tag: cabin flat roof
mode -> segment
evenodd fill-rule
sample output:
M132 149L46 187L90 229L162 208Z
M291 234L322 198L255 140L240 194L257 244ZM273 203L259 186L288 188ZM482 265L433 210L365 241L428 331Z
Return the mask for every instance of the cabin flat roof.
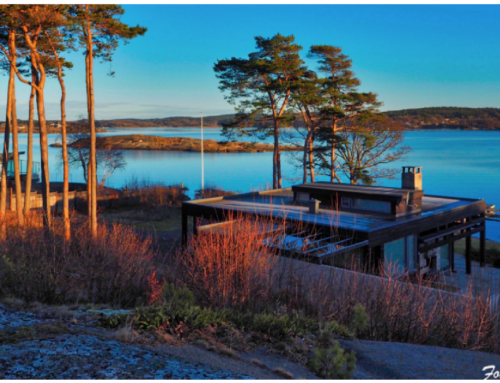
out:
M293 199L293 192L291 188L269 191L248 193L244 194L184 202L184 204L221 210L254 214L265 216L282 217L322 226L332 226L354 231L369 232L392 227L429 217L446 212L461 211L464 207L477 205L479 210L484 204L484 200L435 196L423 196L422 203L422 211L412 215L397 217L376 214L319 209L318 214L310 214L308 207L294 204Z
M335 183L320 181L312 183L307 183L293 186L293 189L304 192L316 190L318 191L337 192L362 193L365 194L404 197L409 193L413 193L417 191L413 189L406 189L386 187L362 185L356 185Z

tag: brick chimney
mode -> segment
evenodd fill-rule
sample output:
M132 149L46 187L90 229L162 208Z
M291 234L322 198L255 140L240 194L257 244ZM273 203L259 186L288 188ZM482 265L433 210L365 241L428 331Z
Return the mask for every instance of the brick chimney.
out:
M402 166L402 189L422 190L422 176L421 167L407 166Z

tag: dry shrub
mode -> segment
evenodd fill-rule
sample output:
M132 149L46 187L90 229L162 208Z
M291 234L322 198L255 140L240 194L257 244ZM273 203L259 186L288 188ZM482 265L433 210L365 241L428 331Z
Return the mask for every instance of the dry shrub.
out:
M355 333L361 338L382 341L403 342L500 353L500 337L499 316L492 308L491 299L487 296L448 292L429 287L436 281L427 281L420 278L394 279L389 274L373 275L295 260L270 254L263 243L260 228L265 223L262 219L255 221L239 219L235 223L220 226L217 232L206 233L199 230L199 234L191 238L187 248L179 257L182 267L176 270L181 279L195 294L198 302L217 308L231 307L254 312L270 312L274 314L293 313L315 319L320 323L330 323L334 321Z
M302 291L306 301L315 307L321 321L334 320L350 328L355 324L356 307L362 305L369 319L362 337L373 340L424 344L455 348L493 352L500 352L499 344L500 338L497 314L491 309L489 296L474 297L470 294L452 293L428 287L432 283L419 278L415 280L399 280L383 275L379 277L352 271L344 271L323 266L320 272L315 272L314 283L311 283L311 275L295 276L293 289Z
M273 225L279 230L279 225L270 221L236 219L231 224L225 225L221 230L209 232L201 232L192 238L188 246L179 257L181 264L183 281L196 294L200 301L217 308L231 307L240 308L257 307L268 303L272 294L272 276L278 256L267 253L263 240L261 232L263 228L269 228Z
M209 198L220 197L237 194L242 192L240 192L226 191L219 186L214 183L208 185L202 189L198 190L196 190L195 195L195 199L202 199Z
M184 201L189 200L185 193L188 189L181 184L175 185L166 185L160 182L153 182L146 180L138 181L135 177L132 180L128 182L122 190L123 197L137 200L137 203L141 205L152 206L181 206L183 200Z
M78 225L74 223L71 240L66 241L61 230L56 224L52 230L36 227L21 227L14 225L8 226L5 238L1 243L4 257L0 261L0 289L4 292L22 298L27 301L37 301L49 304L57 304L71 302L109 303L124 306L131 306L140 301L146 302L150 299L151 287L147 280L154 272L150 240L140 238L131 228L116 224L111 226L99 225L97 237L92 238L86 225Z

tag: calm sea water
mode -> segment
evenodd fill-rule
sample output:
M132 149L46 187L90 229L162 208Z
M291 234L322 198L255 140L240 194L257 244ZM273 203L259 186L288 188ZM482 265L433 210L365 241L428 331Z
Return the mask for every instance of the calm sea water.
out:
M389 165L394 168L405 165L422 166L423 178L423 188L426 194L475 198L484 198L488 204L494 204L500 207L500 131L419 131L405 133L405 145L411 146L413 150L406 160ZM140 180L161 181L167 183L182 183L189 188L191 197L201 184L201 153L146 151L127 151L123 153L128 165L125 170L116 172L107 182L108 186L120 188L129 180L134 177ZM272 182L272 153L205 153L205 185L214 183L228 190L244 192L265 187ZM153 128L149 129L115 129L102 135L137 134L147 134L165 136L200 137L200 128ZM300 181L300 173L291 162L292 153L284 153L282 159L284 188ZM50 177L52 181L62 181L62 169L59 163L60 148L50 148ZM487 222L487 238L500 241L500 222ZM220 128L209 128L204 130L205 139L221 139ZM71 182L83 182L83 176L81 169L71 169ZM380 180L380 185L400 187L400 179L395 180ZM20 138L20 151L26 150L27 140L24 133ZM57 142L58 134L49 135L49 143ZM34 150L35 156L39 157L39 148L36 144Z

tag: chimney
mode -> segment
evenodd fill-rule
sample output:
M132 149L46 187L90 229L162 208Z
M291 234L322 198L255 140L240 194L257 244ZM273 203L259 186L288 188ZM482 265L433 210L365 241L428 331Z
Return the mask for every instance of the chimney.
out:
M315 199L310 199L308 202L309 209L309 213L312 214L318 214L320 201Z
M422 190L422 176L421 167L407 166L402 166L402 189Z

